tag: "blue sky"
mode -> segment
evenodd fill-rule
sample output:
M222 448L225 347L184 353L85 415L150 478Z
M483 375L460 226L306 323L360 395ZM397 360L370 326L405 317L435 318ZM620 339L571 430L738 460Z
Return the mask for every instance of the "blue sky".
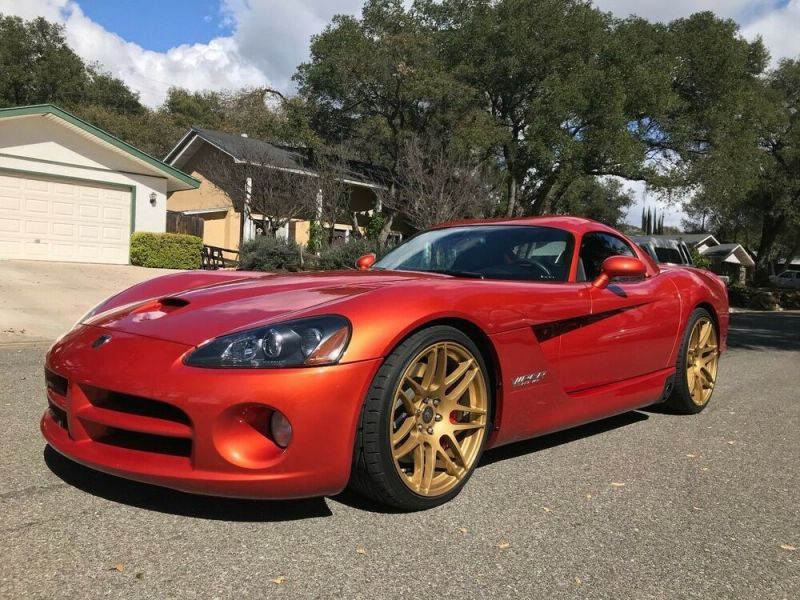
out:
M80 0L79 5L87 17L128 41L134 42L149 50L164 52L175 46L183 44L206 43L219 36L230 36L233 32L233 23L222 19L220 3L216 0Z

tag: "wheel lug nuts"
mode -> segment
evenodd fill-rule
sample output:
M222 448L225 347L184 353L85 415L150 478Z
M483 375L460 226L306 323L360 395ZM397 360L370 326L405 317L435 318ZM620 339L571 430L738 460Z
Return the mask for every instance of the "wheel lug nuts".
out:
M433 427L428 427L427 429L427 433L430 434L434 433L433 432Z
M417 409L416 412L416 416L417 416L421 415L422 411L421 409Z
M433 401L433 405L436 406L438 406L440 402L440 400L438 399L434 399Z
M422 432L421 431L423 430L423 426L424 425L420 424L418 426L418 431Z
M435 421L440 422L442 419L442 415L440 414L436 414L435 417Z

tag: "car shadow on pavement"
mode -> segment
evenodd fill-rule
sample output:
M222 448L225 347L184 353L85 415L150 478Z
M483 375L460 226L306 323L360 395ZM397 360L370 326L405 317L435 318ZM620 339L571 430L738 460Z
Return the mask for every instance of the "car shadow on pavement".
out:
M153 511L212 520L256 522L286 521L333 516L324 498L278 501L245 500L196 495L124 479L87 468L64 457L47 445L44 451L44 461L54 474L68 484L90 494L115 502ZM649 419L648 415L638 411L633 411L581 426L500 447L486 452L478 466L480 468L499 461L515 458L637 423ZM405 512L364 497L348 489L330 499L348 507L375 513L392 514Z
M478 468L492 464L499 461L510 459L544 450L634 424L649 419L648 415L639 411L631 411L615 416L539 437L517 442L487 451L479 464Z
M245 522L273 522L332 516L324 498L284 501L247 500L196 495L120 478L87 468L64 457L47 445L43 453L45 463L52 472L66 483L87 493L115 502L153 511L203 519Z
M732 350L800 350L800 314L796 313L766 312L751 312L749 313L735 313L731 314L730 326L728 340L728 347Z

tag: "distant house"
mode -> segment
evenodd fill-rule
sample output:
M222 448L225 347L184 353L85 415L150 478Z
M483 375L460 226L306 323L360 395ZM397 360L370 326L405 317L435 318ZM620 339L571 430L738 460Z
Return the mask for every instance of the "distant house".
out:
M298 177L315 176L314 168L307 149L281 146L258 139L201 128L191 128L164 159L167 164L185 171L201 182L197 189L176 191L169 196L167 206L169 210L202 218L204 222L203 237L207 245L236 250L241 243L261 232L257 227L259 219L287 215L269 215L251 214L224 184L218 185L212 165L222 160L233 164L251 161L258 157L258 168L284 170ZM351 209L357 214L356 221L360 228L366 226L369 216L378 204L378 191L385 188L385 174L378 169L362 163L347 161L348 168L342 180L349 186ZM278 236L304 244L309 242L310 222L316 216L312 214L306 214L293 219L277 232ZM347 241L355 224L349 223L323 223L323 228L334 228L334 238ZM395 232L399 238L404 232Z
M165 232L167 194L198 188L200 182L93 125L53 105L39 105L0 109L0 258L124 264L129 262L130 233L134 231Z
M709 259L711 263L711 270L717 274L729 277L731 282L745 283L752 275L755 264L754 260L742 245L733 243L721 243L710 233L679 233L672 235L652 236L658 238L680 240L703 256Z

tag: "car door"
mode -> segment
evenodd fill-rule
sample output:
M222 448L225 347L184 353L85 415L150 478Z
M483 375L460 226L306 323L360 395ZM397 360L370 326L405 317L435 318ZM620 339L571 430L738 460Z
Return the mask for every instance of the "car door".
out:
M635 280L614 280L606 287L598 289L588 284L599 274L603 260L613 255L640 256L625 240L607 232L590 232L583 235L579 248L578 279L587 282L591 302L591 314L576 328L562 334L560 353L561 379L566 391L579 391L650 373L668 367L678 332L680 317L680 300L675 286L666 273Z

